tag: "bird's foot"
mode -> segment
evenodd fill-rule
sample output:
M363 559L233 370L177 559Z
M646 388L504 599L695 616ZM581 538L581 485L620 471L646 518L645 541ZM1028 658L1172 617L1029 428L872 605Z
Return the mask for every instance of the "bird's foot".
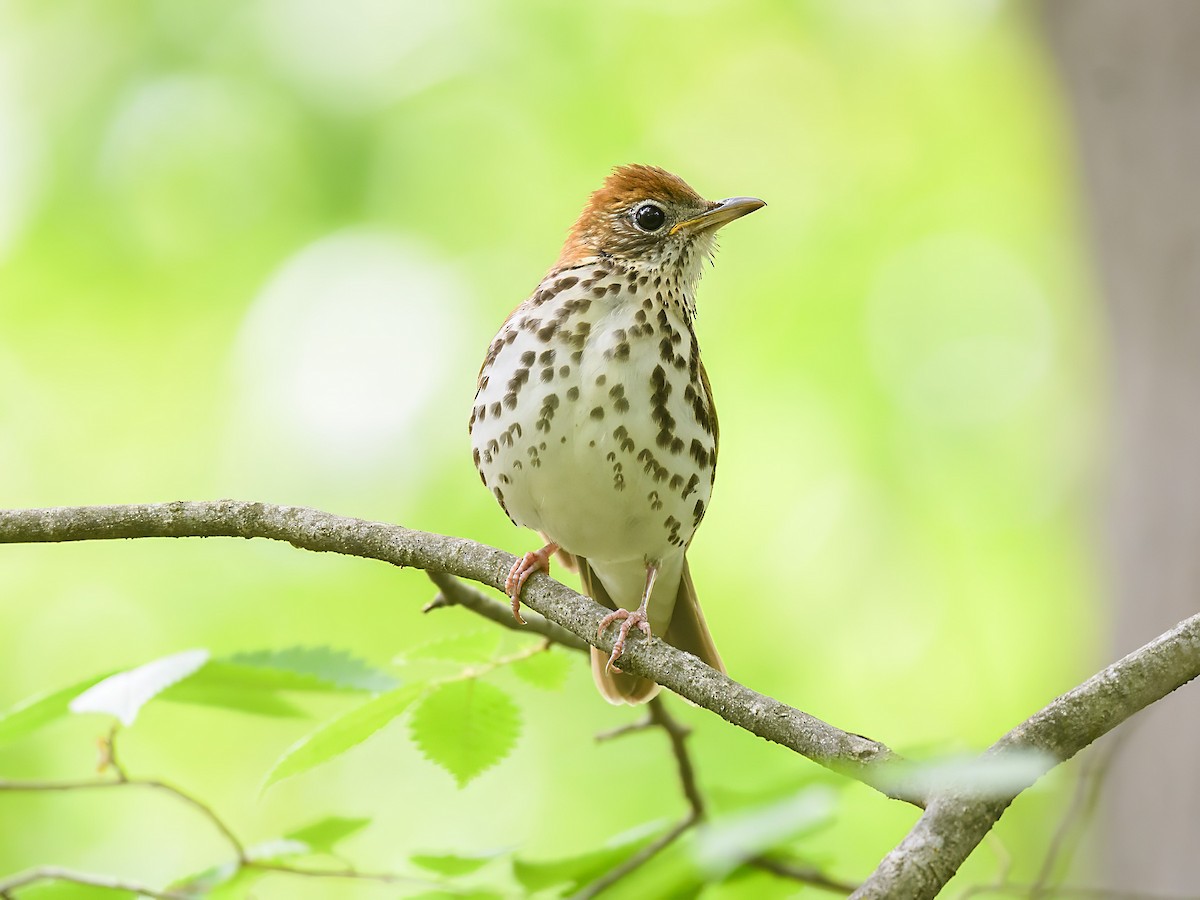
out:
M597 633L599 637L609 625L616 621L620 620L621 624L610 656L606 664L606 670L622 671L615 665L617 659L622 655L627 637L630 630L636 627L648 638L652 637L651 627L644 606L632 612L624 609L619 609L606 615L601 621Z
M527 579L536 571L550 572L550 558L558 549L558 544L550 543L538 550L527 553L512 566L505 580L505 591L511 600L512 612L517 622L523 625L525 621L520 614L520 594Z

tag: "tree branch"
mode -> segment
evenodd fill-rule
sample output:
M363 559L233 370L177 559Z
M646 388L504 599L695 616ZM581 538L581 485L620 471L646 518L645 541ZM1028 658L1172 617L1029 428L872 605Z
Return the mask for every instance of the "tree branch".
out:
M935 896L1022 789L1139 710L1200 675L1200 618L1198 614L1065 694L1004 736L983 755L985 760L1015 750L1038 750L1049 760L1003 796L985 796L958 787L937 793L916 825L853 896L863 898ZM511 622L475 592L439 575L456 575L500 590L515 556L474 542L300 508L227 500L143 505L0 511L0 544L153 537L227 536L281 540L310 551L339 553L424 569L443 587L443 600L430 605L462 604L511 628ZM924 790L900 785L883 770L898 757L883 744L841 730L803 712L750 689L658 639L635 637L625 651L623 669L654 681L737 726L790 749L822 765L870 785L890 797L924 807ZM532 630L571 646L593 645L610 653L612 637L596 635L603 607L539 573L526 584L524 603L548 621Z
M319 510L244 501L207 501L0 511L0 544L165 537L231 537L276 539L306 550L338 553L459 576L501 590L515 556L468 540L407 529L400 526L333 515ZM623 670L652 680L761 738L783 745L817 763L861 781L894 798L923 806L922 797L905 795L877 778L880 764L898 759L886 745L839 729L815 717L748 688L659 639L635 638L629 643L622 658ZM597 637L598 624L607 609L540 573L528 581L522 598L527 606L585 642L611 653L612 635Z
M21 888L45 881L63 881L118 892L123 892L163 900L188 900L188 894L178 892L157 890L146 885L117 878L89 873L79 872L55 866L42 866L0 880L0 897L9 898L13 892Z
M909 834L885 858L852 898L906 897L915 900L935 897L992 827L1015 797L1053 766L1068 759L1136 713L1200 675L1200 613L1118 661L1055 700L997 741L983 756L992 758L1014 750L1037 750L1051 757L1042 770L1003 797L980 797L957 791L935 797Z

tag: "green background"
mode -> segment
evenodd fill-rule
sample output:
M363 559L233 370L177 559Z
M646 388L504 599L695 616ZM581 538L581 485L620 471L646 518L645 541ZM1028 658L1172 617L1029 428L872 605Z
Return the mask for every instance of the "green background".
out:
M0 4L0 507L235 497L303 505L477 539L514 552L533 549L537 536L515 531L477 480L465 430L479 362L502 318L536 285L586 196L615 164L647 161L678 172L705 196L760 195L769 207L722 233L722 250L700 289L698 330L722 422L720 474L710 511L689 555L709 623L733 678L916 758L981 747L1096 668L1104 620L1089 542L1096 485L1100 323L1081 260L1068 124L1033 14L1023 4L839 2L318 2L38 2ZM684 812L663 736L649 733L598 746L592 735L637 718L600 701L581 660L562 691L546 693L499 672L493 680L518 698L525 725L514 753L464 789L414 750L400 722L328 765L257 794L262 776L286 747L345 704L308 702L313 720L280 720L168 703L150 705L121 741L128 769L169 779L214 804L248 843L271 838L328 813L373 819L342 850L366 869L407 871L410 853L515 849L532 858L577 854L644 822ZM419 612L435 591L423 574L261 542L193 540L0 547L0 709L47 689L198 646L217 653L327 643L388 669L397 655L430 640L491 627L464 611ZM108 793L0 796L0 874L47 862L165 882L219 861L226 850L205 822L162 796ZM791 792L820 771L805 760L675 702L690 725L700 781L716 808ZM840 789L835 822L795 842L793 850L846 880L863 878L914 822L915 811L853 784ZM0 777L70 778L92 774L103 718L82 715L0 748ZM1035 873L1066 783L1058 774L1016 804L997 830L1024 875ZM279 878L258 883L256 897L395 896L402 889ZM992 878L997 859L984 847L966 867L963 884ZM499 863L478 881L511 890ZM797 891L764 878L756 890Z

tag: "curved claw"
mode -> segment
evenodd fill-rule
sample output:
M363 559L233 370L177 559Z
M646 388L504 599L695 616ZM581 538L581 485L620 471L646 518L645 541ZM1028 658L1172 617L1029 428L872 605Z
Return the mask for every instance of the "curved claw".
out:
M619 609L607 615L601 620L597 633L598 638L612 622L621 620L619 631L610 656L606 664L606 670L621 671L615 664L617 659L622 655L629 631L635 627L641 631L647 639L653 636L645 609L640 608L632 612L624 609Z
M551 543L538 550L527 553L512 566L505 580L505 592L509 596L514 617L522 625L526 624L520 613L520 594L527 579L536 571L550 572L550 558L558 549L558 544Z

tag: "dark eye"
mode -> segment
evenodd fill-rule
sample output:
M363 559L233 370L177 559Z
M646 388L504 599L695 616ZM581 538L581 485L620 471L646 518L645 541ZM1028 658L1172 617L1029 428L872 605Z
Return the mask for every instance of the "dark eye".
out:
M659 230L665 223L666 215L662 208L653 203L644 203L634 211L634 220L638 228L646 232L653 232Z

